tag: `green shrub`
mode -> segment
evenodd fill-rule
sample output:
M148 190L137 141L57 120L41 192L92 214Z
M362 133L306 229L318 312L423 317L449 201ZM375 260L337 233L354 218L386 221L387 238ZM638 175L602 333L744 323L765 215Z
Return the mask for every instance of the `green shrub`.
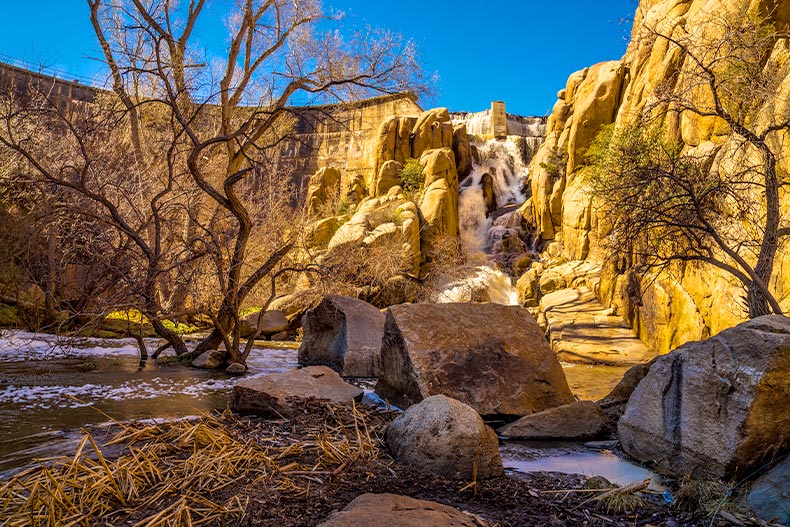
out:
M351 200L347 197L342 197L339 201L337 205L336 214L339 215L344 215L351 211L350 210L352 206Z
M411 158L406 161L400 174L401 186L406 193L412 194L416 194L420 192L424 185L424 179L422 166L418 159Z

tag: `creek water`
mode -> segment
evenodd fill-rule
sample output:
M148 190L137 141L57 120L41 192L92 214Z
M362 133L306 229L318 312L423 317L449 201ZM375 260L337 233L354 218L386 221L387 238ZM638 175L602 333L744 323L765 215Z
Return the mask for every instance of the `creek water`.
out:
M141 366L135 342L127 339L65 339L52 336L5 330L0 337L0 479L15 469L29 464L36 459L70 454L81 437L81 428L115 420L183 418L226 407L232 386L241 379L218 372L191 369L173 361L149 361ZM577 396L586 399L598 399L607 393L621 378L626 368L572 365L565 366L569 384ZM277 348L257 347L248 360L250 372L243 378L265 375L298 367L295 343L278 344ZM522 462L535 459L535 454L508 447L503 453L514 472L526 470ZM365 387L368 401L377 402L369 382ZM542 458L556 457L556 451L546 449Z
M231 388L240 379L217 372L193 369L171 360L148 361L140 365L136 343L128 339L65 339L47 335L5 331L0 337L0 472L29 463L32 459L68 453L70 445L80 437L80 427L111 421L152 418L175 419L225 408ZM296 349L290 348L255 348L248 361L250 372L245 379L297 367Z

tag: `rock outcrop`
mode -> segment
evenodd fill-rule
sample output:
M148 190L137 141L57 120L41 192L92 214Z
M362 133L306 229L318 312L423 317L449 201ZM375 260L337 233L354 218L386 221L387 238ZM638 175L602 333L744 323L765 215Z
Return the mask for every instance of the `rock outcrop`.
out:
M393 254L400 256L403 271L419 275L421 257L419 213L414 203L405 199L400 188L396 186L389 189L385 196L367 199L360 203L350 220L339 227L328 243L328 251L338 250L342 251L347 247L383 248Z
M618 425L619 435L624 451L641 461L655 463L662 470L678 475L691 474L697 477L720 478L738 478L749 473L779 451L787 450L790 443L790 408L787 403L790 398L790 319L775 315L757 318L725 331L708 340L686 344L669 354L658 358L630 397L626 410Z
M633 333L633 329L609 308L603 306L593 292L584 285L577 288L561 289L543 296L540 301L541 314L545 320L545 326L551 348L562 361L595 364L623 365L644 363L653 359L657 354Z
M318 170L310 179L306 199L308 216L312 218L317 218L322 216L326 216L328 212L334 212L333 208L339 198L340 190L341 175L338 169L330 167L325 167Z
M251 379L237 383L233 389L230 405L233 410L244 415L259 415L267 417L291 417L295 412L294 403L311 399L326 401L337 404L350 404L354 401L361 401L363 390L344 382L336 372L326 366L312 366L304 368Z
M705 338L744 321L743 287L723 270L701 263L678 263L659 275L636 276L631 261L613 261L600 241L606 234L606 223L600 216L588 183L583 176L585 154L597 133L609 123L620 129L649 112L667 139L677 140L685 151L709 160L711 171L724 170L733 165L749 166L757 152L748 153L721 118L696 115L689 111L667 111L667 104L658 105L657 91L685 97L691 92L700 108L711 103L703 88L688 90L685 80L694 75L695 64L690 54L657 33L682 39L694 45L706 38L721 38L725 19L741 20L757 14L782 32L788 23L787 11L774 3L755 0L728 2L720 0L642 0L636 12L631 42L622 60L598 64L572 74L559 94L547 126L547 138L530 165L532 200L521 211L525 224L534 225L543 242L559 241L563 258L575 260L586 259L604 264L599 288L594 291L607 307L613 307L658 353L665 353L684 343ZM780 75L787 76L774 85L775 95L766 94L762 107L755 107L753 122L758 125L784 113L788 80L786 38L776 40L773 51L765 54L758 60L773 62L763 69L768 72L776 64ZM771 285L786 310L790 307L790 259L779 255ZM785 171L790 167L789 145L780 138L781 132L769 141ZM785 215L790 208L790 200L783 193L781 208ZM533 283L532 279L523 281L524 287Z
M428 256L434 251L437 240L444 236L458 236L459 232L458 199L459 179L454 154L449 148L442 148L425 151L420 159L420 163L423 168L424 183L425 187L419 205L420 211L425 225L422 235L422 248Z
M575 401L555 354L549 349L543 334L528 311L523 308L493 304L416 304L393 306L388 310L382 347L382 365L376 392L395 405L405 408L432 395L442 394L459 400L471 406L482 415L506 415L521 416Z
M403 165L397 161L391 160L384 163L379 170L371 188L372 188L373 196L382 196L387 194L390 189L396 186L400 186L401 182L400 175L403 169Z
M393 494L364 494L354 499L350 504L341 511L334 513L323 522L318 527L360 527L381 526L414 527L486 527L488 524L479 518L442 504Z
M468 480L475 478L484 479L504 475L503 466L500 458L496 433L487 425L473 408L457 400L437 394L410 407L389 426L386 433L386 442L393 457L401 464L413 466L446 478Z
M316 308L309 311L304 315L302 325L304 333L298 354L299 363L305 365L324 365L330 367L345 377L378 377L380 365L380 353L385 317L377 308L361 300L337 295L327 296Z

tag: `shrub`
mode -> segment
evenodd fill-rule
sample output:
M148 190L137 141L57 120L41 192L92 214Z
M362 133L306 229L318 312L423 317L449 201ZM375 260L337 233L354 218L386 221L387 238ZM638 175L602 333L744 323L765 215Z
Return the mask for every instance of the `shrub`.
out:
M423 168L418 159L411 158L406 161L400 174L401 186L406 193L415 194L422 190L424 183Z

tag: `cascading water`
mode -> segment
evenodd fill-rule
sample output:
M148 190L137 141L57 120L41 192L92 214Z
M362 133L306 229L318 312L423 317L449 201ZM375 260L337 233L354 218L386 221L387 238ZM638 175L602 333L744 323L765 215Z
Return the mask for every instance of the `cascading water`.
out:
M473 269L471 275L462 280L456 280L445 284L439 296L439 302L476 301L480 295L490 302L511 305L518 305L518 295L509 276L496 268L495 258L500 258L504 255L522 256L531 252L524 240L529 238L529 234L523 232L516 210L527 198L528 162L543 138L510 137L505 140L478 141L475 145L478 154L471 173L462 181L459 199L459 221L462 244L471 260L483 262Z

